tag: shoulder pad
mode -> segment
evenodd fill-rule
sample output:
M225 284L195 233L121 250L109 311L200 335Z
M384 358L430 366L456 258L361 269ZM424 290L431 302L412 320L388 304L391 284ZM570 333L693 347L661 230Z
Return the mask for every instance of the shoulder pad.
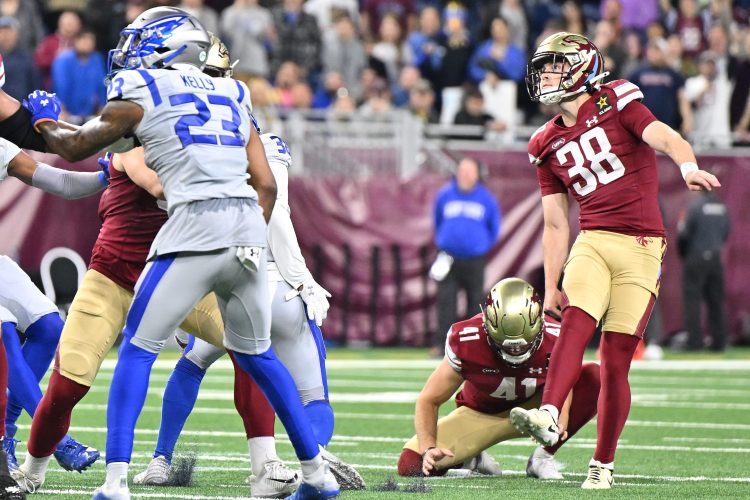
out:
M644 98L644 95L638 86L628 80L620 79L606 84L606 87L610 89L614 92L618 111L621 111L627 104L636 100L640 100Z
M131 101L143 107L155 107L161 104L163 100L156 83L155 75L151 71L142 69L137 69L133 70L126 70L118 72L113 78L107 90L107 100L124 100Z
M266 155L269 161L277 161L282 163L289 168L292 163L291 152L289 146L278 135L269 133L267 134L262 134L260 137L264 147Z

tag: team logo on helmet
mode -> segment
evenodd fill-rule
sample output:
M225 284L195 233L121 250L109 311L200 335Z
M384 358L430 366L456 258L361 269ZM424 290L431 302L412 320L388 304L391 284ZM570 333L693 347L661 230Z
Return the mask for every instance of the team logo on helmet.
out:
M608 74L604 69L604 60L596 46L585 36L560 31L543 40L532 56L527 68L526 80L528 93L533 101L538 101L544 104L552 104L571 99L583 92L593 92ZM552 83L555 79L555 75L559 75L557 84Z

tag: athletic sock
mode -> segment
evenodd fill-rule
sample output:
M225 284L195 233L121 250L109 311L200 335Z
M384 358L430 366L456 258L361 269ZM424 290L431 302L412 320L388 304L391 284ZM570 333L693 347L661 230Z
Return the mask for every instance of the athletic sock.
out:
M271 437L257 437L248 439L248 444L251 462L251 473L257 476L260 475L263 469L263 465L270 460L279 460L275 445L275 439L272 435Z
M32 421L30 436L26 447L34 457L47 457L53 454L58 444L66 434L70 425L72 411L76 404L86 395L90 388L67 378L60 374L57 370L53 370L46 393L38 405L35 417Z
M319 458L319 446L307 418L296 387L292 378L285 366L279 360L270 348L264 353L253 355L233 351L237 363L250 374L264 393L282 422L292 443L298 458L306 463L315 458ZM303 474L306 479L308 474Z
M154 457L164 456L169 464L171 462L175 446L186 421L192 411L198 396L201 383L206 371L185 357L181 357L177 363L167 383L163 398L161 421Z
M320 400L309 402L304 408L307 416L309 420L319 444L323 447L327 446L331 439L334 431L334 413L332 408L328 401Z
M150 352L131 343L130 338L126 337L120 349L109 393L107 412L107 418L106 461L108 465L114 462L129 463L132 454L135 426L144 404L147 393L151 368L158 354Z

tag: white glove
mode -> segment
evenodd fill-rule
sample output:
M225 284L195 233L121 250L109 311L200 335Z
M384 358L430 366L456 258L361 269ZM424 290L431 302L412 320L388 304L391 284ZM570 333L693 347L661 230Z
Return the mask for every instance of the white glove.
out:
M327 312L330 306L328 299L332 296L328 291L323 288L316 281L312 280L301 285L301 290L293 290L286 294L285 300L290 300L299 294L307 307L307 318L314 321L318 327L322 326L324 320L327 316Z

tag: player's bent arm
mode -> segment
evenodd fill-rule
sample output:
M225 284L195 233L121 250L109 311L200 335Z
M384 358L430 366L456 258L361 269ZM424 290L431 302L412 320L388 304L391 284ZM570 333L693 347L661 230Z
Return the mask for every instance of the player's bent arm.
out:
M163 188L160 179L154 170L148 168L145 162L144 150L141 146L125 153L118 153L113 156L113 165L118 170L124 171L134 183L148 192L154 197L158 199L164 199Z
M94 154L136 129L143 116L143 109L138 105L128 101L114 100L107 103L100 116L89 121L76 130L71 130L54 122L46 121L36 124L50 150L58 154L69 161L78 161Z
M37 162L27 154L21 151L8 163L8 175L15 177L27 184L54 195L67 199L76 199L92 195L99 192L105 188L107 184L100 172L81 172L69 171L51 166L46 164Z
M709 190L715 187L720 187L720 183L714 175L698 169L696 158L691 145L674 130L663 122L655 121L645 127L642 133L642 139L650 146L656 150L669 156L682 169L687 165L688 169L683 171L683 176L690 190Z
M542 197L544 223L542 243L545 278L545 309L549 306L546 297L556 295L558 282L568 253L570 231L568 214L569 210L569 202L567 193L554 193ZM560 304L554 304L557 308Z
M262 142L259 135L254 127L250 127L250 138L246 148L248 163L248 174L250 174L249 184L253 187L258 194L259 198L259 204L263 210L265 221L269 222L275 202L277 193L276 183L268 162Z
M431 447L435 447L437 443L437 429L438 411L441 405L450 399L463 382L463 377L450 366L448 360L444 358L428 379L417 399L415 413L415 427L419 445L422 452Z

